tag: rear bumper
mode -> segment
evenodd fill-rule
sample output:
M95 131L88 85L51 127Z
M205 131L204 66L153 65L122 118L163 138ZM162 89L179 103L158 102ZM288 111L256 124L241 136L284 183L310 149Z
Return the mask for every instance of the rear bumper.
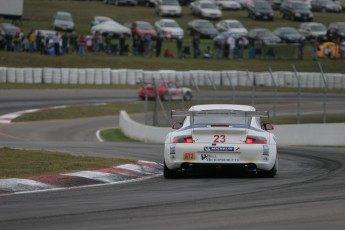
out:
M222 168L226 169L263 170L271 170L273 167L276 160L276 145L270 145L254 144L250 145L246 144L239 144L231 146L222 146L216 151L210 151L207 145L175 144L166 144L164 151L164 159L168 168L172 169L191 170L205 168L203 169ZM185 157L187 153L188 157ZM185 159L189 157L191 159Z

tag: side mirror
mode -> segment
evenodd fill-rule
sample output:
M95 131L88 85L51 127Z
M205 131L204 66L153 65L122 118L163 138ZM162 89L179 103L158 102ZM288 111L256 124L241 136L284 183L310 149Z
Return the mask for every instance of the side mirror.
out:
M180 129L182 127L183 123L181 122L177 122L172 125L172 129Z
M266 130L274 130L274 125L271 123L263 123L263 129Z

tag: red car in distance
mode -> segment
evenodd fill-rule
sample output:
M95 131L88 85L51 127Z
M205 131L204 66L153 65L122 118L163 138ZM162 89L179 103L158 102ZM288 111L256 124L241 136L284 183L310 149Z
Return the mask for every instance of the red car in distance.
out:
M148 99L155 99L156 97L156 91L158 92L158 95L160 99L165 101L172 100L191 100L193 95L192 96L192 91L190 88L184 87L180 87L179 84L171 81L156 81L156 89L155 91L155 87L153 83L149 83L145 84L139 90L138 94L139 98L140 98L144 100L147 96Z
M157 35L157 33L155 29L152 25L151 23L144 21L137 21L130 23L124 25L130 28L132 32L132 36L133 34L137 34L140 36L138 37L144 38L145 35L148 34L150 35L152 39L156 39Z

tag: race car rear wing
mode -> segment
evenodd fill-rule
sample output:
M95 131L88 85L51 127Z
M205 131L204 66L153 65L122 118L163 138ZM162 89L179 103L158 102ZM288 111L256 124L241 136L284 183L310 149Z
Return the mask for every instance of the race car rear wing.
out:
M215 116L235 116L264 117L268 117L270 112L266 111L250 111L230 110L210 110L198 111L178 110L172 110L171 113L171 117L177 117L196 116L194 115L201 116L210 116L208 115Z
M174 122L182 122L187 116L191 117L191 121L193 121L195 116L203 116L208 117L206 116L219 117L225 117L229 116L234 117L243 117L247 118L256 117L268 117L269 119L269 112L267 111L250 111L230 110L214 110L194 111L173 110L171 112L171 121Z

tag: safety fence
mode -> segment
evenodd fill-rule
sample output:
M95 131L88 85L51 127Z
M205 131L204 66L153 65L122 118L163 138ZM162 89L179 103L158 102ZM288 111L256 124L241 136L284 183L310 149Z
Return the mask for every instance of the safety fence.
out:
M244 86L292 87L315 88L322 88L345 89L345 74L316 72L311 73L292 71L282 71L274 72L270 71L264 72L234 71L211 71L199 70L181 71L169 70L149 71L134 69L87 68L86 69L66 68L20 68L0 67L0 83L48 84L75 84L98 85L134 85L147 80L152 82L152 79L167 80L175 81L185 86L233 86L231 87Z

